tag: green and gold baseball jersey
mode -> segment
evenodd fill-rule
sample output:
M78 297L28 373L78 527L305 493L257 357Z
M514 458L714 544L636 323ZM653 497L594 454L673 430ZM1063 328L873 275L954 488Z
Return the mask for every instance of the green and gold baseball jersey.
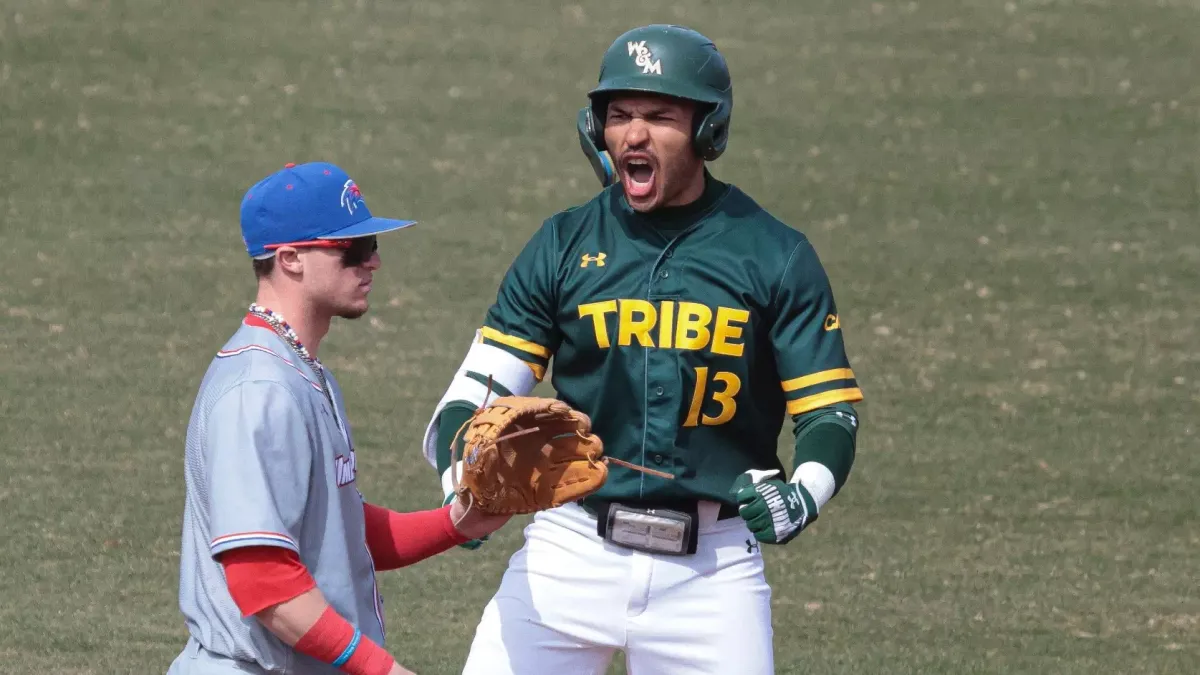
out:
M705 499L728 502L730 485L747 469L783 469L775 447L785 417L863 398L846 354L837 310L826 273L807 237L773 217L741 190L707 175L705 193L694 203L643 214L629 209L618 186L608 188L587 203L554 215L535 233L508 270L480 331L483 340L524 360L541 380L553 359L551 383L560 399L589 415L608 455L671 473L676 479L665 479L613 465L598 499Z

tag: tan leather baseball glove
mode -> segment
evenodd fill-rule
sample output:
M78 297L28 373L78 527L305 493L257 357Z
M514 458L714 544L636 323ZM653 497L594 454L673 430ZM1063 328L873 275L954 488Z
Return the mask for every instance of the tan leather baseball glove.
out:
M600 489L607 479L609 458L604 458L602 440L592 433L590 417L557 399L531 396L509 396L495 399L488 405L477 410L451 442L451 479L460 500L491 514L526 514L555 507L585 498ZM457 474L456 450L460 433L464 439L461 482ZM674 476L617 461L617 463L668 477Z

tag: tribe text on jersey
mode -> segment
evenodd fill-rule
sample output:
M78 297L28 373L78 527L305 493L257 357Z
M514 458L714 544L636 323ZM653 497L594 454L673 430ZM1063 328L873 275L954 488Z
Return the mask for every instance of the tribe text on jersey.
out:
M586 204L548 219L510 267L481 330L483 339L525 360L540 378L553 358L552 383L560 398L590 415L607 454L673 473L675 481L614 469L599 498L683 498L728 501L732 481L748 468L781 468L775 445L785 416L863 397L847 361L829 281L805 236L775 219L738 189L710 178L702 199L690 205L643 214L632 211L613 187Z

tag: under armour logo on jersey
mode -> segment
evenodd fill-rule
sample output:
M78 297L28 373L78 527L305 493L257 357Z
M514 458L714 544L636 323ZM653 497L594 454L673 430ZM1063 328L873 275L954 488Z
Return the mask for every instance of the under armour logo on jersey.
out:
M824 329L828 331L836 330L840 328L840 322L839 317L835 314L830 314L825 318Z
M363 204L363 198L360 190L353 180L347 180L344 185L340 200L340 205L348 210L349 214L353 214L359 205Z
M356 475L356 458L355 451L352 449L348 458L342 455L337 455L334 459L336 484L339 488L354 482Z
M601 252L594 256L586 254L581 255L581 268L587 268L589 264L594 262L597 267L605 267L606 253Z
M747 546L747 553L751 553L755 550L759 549L759 544L755 540L747 538L745 542Z
M635 65L643 67L642 74L648 74L650 73L662 75L661 60L651 60L653 56L649 48L646 47L646 40L638 42L631 41L627 42L628 55L634 56Z

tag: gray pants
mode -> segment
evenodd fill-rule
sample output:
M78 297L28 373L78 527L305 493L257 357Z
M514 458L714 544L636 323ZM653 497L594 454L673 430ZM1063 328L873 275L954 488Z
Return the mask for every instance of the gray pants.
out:
M268 671L253 663L236 660L207 651L194 638L190 638L182 652L175 658L166 675L225 675L244 674L267 675Z

